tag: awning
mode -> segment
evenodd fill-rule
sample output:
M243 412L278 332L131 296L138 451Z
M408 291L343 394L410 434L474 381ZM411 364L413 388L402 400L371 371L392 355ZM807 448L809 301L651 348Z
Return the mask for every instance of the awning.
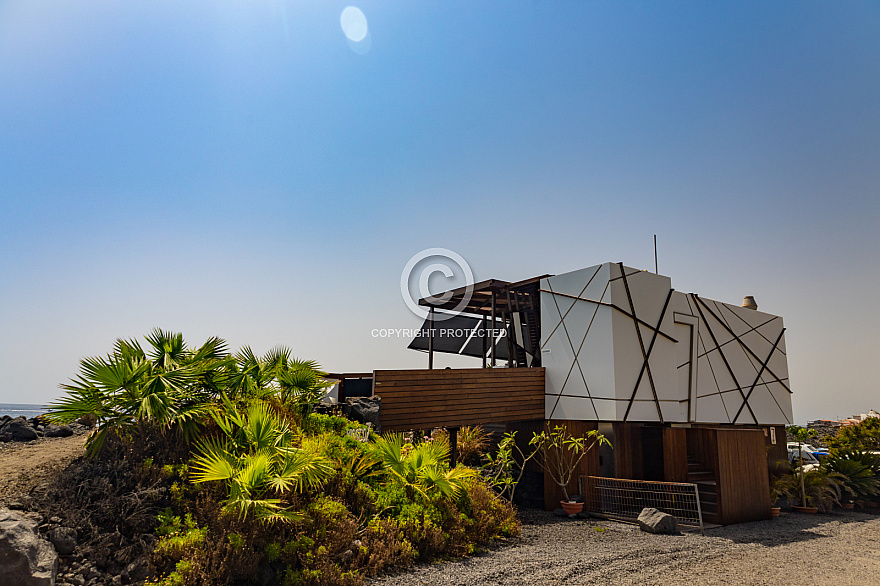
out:
M433 335L433 351L482 358L484 354L483 345L485 340L485 356L489 357L493 337L495 344L495 359L500 360L507 360L508 356L507 334L503 321L496 320L495 328L491 328L491 319L484 320L480 318L466 315L456 315L442 321L435 321ZM428 352L429 342L430 317L423 324L419 335L409 344L408 348Z

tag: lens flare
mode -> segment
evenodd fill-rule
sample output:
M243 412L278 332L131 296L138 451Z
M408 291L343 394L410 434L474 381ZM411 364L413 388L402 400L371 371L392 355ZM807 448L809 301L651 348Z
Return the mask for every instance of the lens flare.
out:
M352 6L348 6L342 11L340 19L341 27L346 37L351 41L358 43L364 40L368 33L368 26L366 17L360 9Z

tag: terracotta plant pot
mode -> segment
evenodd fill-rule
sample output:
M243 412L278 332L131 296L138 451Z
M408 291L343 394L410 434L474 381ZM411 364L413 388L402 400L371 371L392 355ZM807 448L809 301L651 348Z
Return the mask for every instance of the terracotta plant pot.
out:
M771 507L771 516L775 517L779 516L781 512L781 508L779 507Z
M814 507L806 507L797 505L793 505L792 508L794 511L803 513L814 514L818 513L818 508Z
M574 502L561 501L560 504L561 508L569 515L580 513L583 509L584 504L583 502L573 503Z

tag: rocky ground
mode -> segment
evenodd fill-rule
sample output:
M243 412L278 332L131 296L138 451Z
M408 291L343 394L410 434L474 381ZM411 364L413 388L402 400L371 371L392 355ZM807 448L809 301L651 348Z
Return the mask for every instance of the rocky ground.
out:
M76 424L65 426L71 433L65 431L52 433L48 437L43 429L38 429L32 420L26 423L35 432L34 439L27 441L14 437L0 443L0 469L4 473L0 477L0 516L3 520L1 533L27 539L30 528L44 540L52 543L48 547L49 553L58 555L57 585L96 586L106 584L116 585L125 583L122 576L107 576L81 555L76 555L77 535L76 528L64 526L60 517L46 515L34 510L31 504L33 493L45 490L74 459L84 454L87 428ZM0 584L5 584L4 579L18 580L6 572L5 577L0 573ZM25 425L19 424L16 431L25 429ZM0 422L8 424L9 419ZM35 548L41 545L35 541ZM0 434L5 429L0 426Z

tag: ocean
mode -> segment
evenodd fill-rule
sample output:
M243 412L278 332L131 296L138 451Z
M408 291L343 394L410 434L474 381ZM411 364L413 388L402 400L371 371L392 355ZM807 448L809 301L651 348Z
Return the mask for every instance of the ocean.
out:
M8 415L12 417L17 417L23 415L28 419L47 412L46 406L33 404L0 403L0 416Z

